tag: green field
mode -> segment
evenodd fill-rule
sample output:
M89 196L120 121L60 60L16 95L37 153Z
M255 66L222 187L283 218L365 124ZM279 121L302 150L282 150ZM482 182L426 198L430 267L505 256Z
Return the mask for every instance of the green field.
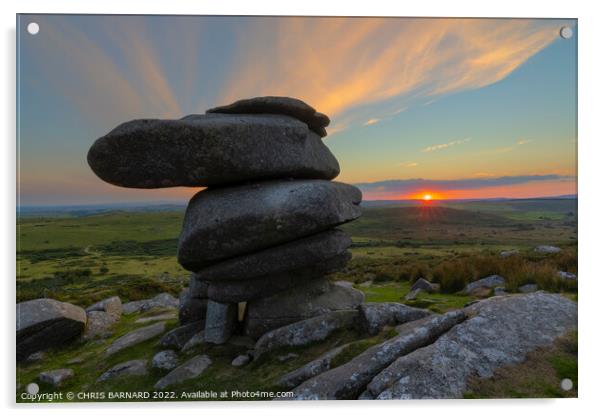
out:
M545 290L559 292L577 301L577 282L565 282L557 276L558 269L577 273L577 237L576 202L572 200L522 200L518 201L456 203L365 208L362 218L341 227L352 236L352 259L345 269L332 275L331 279L349 281L366 294L366 301L395 301L440 312L461 308L477 296L458 293L466 283L490 274L501 274L506 278L508 291L516 291L521 284L536 283ZM24 217L18 220L17 301L41 297L50 297L84 306L112 295L118 295L125 301L147 298L166 291L176 295L187 282L189 274L176 262L177 237L183 220L183 210L171 211L118 211L93 215ZM230 366L232 359L246 350L244 346L203 344L189 352L179 354L182 361L200 353L208 354L214 360L210 369L199 378L187 382L176 388L188 391L211 389L279 391L277 383L279 376L306 363L336 346L353 340L351 347L334 360L341 363L372 345L392 337L392 328L385 328L380 334L370 337L348 330L337 332L321 343L294 349L284 349L241 368ZM49 351L41 361L27 361L17 365L17 401L26 384L35 380L40 371L68 367L74 369L76 376L60 389L41 384L41 392L122 391L153 391L153 385L163 374L155 369L145 376L129 377L100 384L95 379L111 366L127 360L151 357L163 348L155 340L132 347L106 360L101 354L114 339L142 325L136 322L140 314L122 317L110 338L86 342L80 340L64 348ZM467 398L576 396L576 390L561 392L556 388L563 377L576 378L576 338L567 345L560 344L531 356L520 368L502 369L494 381L473 381ZM441 291L433 294L421 293L414 301L404 301L413 281L421 276L440 284ZM562 247L561 253L549 255L536 254L532 247L544 244ZM500 257L499 251L518 248L520 254L505 258ZM282 363L277 357L292 353L299 356ZM168 321L169 328L177 326L177 319ZM72 358L83 358L80 364L71 363Z

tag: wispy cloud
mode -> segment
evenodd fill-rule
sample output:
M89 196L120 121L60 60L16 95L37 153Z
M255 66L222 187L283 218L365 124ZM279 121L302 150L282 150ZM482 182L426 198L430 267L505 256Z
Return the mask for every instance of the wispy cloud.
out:
M415 167L419 165L417 162L409 161L408 162L404 162L400 164L400 166L406 168L410 168Z
M448 148L454 146L463 144L468 142L471 141L471 138L464 138L466 139L456 140L441 144L430 145L422 150L424 152L430 152L437 151Z
M368 126L376 124L382 120L378 118L372 118L368 120L364 123L364 126Z
M531 175L511 176L480 178L457 179L451 180L432 180L419 178L413 179L405 179L389 180L367 183L354 184L364 192L371 193L377 192L377 193L393 195L407 195L418 192L422 190L432 190L443 192L453 190L471 190L489 187L499 187L516 185L534 182L555 181L574 181L576 177L570 176L554 175Z
M519 139L516 144L520 146L525 145L532 142L532 140L530 139Z
M300 17L277 20L268 18L256 19L247 31L241 34L232 72L220 97L220 103L227 103L240 97L264 94L291 95L300 97L335 118L366 105L387 101L396 108L416 100L435 100L443 94L486 86L502 79L558 37L558 29L561 22L549 20L505 19L461 19L311 18ZM384 115L391 109L382 109Z

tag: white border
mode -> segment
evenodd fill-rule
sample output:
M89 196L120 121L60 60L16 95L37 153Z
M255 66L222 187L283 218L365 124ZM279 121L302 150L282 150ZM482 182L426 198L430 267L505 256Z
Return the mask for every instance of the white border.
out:
M3 365L0 389L2 404L11 413L16 411L29 415L104 415L114 409L126 409L128 413L162 417L173 408L175 413L198 412L212 415L230 415L237 412L246 415L301 416L331 414L362 416L373 410L382 414L415 413L420 416L434 414L440 416L471 415L506 416L510 413L528 412L553 416L582 415L593 414L597 404L600 370L600 331L601 269L597 259L600 255L602 231L600 227L601 187L600 158L602 154L600 124L600 47L602 19L594 1L556 0L529 2L522 0L501 0L495 2L461 0L449 1L422 0L410 2L398 2L379 0L357 3L347 1L301 0L293 2L255 0L219 2L180 0L132 0L115 2L22 0L18 2L1 2L3 31L2 78L5 96L2 102L2 124L5 133L2 142L2 199L3 238L0 264L4 266L3 308L5 323L2 334ZM353 402L254 404L211 403L171 404L124 404L56 405L31 407L14 405L14 326L15 226L15 16L17 12L25 13L205 14L274 14L384 16L546 17L579 18L579 193L580 303L579 400L425 401L372 403L368 402Z

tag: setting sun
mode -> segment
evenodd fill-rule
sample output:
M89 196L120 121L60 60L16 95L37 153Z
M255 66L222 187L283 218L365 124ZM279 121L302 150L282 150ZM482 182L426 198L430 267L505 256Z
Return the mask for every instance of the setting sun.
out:
M423 195L422 199L426 201L428 201L432 200L432 198L431 194L427 194Z

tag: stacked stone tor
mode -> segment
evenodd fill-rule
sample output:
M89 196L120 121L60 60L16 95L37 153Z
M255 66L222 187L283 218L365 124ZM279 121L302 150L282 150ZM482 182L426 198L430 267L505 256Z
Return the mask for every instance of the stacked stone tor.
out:
M208 110L206 115L191 115L178 120L136 120L122 124L95 142L88 154L89 165L100 178L114 185L139 188L157 188L179 186L208 187L194 195L188 204L178 245L178 262L193 273L189 287L181 296L180 315L182 323L197 322L204 326L206 341L222 344L237 329L254 338L271 329L330 311L356 308L364 299L359 291L329 283L324 276L343 268L350 258L350 237L335 227L360 216L361 191L351 185L330 181L339 174L338 162L322 141L330 119L300 100L284 97L259 97ZM244 314L238 314L240 302L247 302Z

